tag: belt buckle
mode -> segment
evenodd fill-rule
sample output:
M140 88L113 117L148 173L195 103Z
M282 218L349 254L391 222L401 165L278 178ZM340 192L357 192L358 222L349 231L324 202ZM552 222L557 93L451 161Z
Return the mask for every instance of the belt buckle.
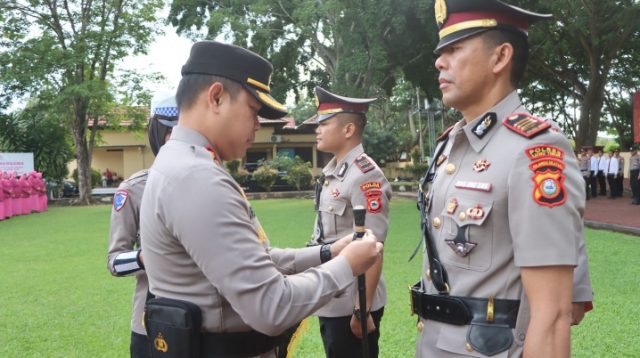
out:
M493 296L489 296L487 304L487 314L486 318L488 322L493 322L494 318L494 298Z

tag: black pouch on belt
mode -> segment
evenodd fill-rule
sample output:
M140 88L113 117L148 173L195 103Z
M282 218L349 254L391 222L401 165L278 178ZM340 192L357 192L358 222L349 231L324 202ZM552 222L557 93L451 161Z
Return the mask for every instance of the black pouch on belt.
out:
M200 308L192 302L158 297L148 300L145 309L144 321L150 346L151 357L156 358L201 358L201 332L202 318Z
M478 322L471 322L467 335L467 340L474 350L488 356L492 356L502 352L510 348L514 341L512 330L509 326L505 325L493 324Z

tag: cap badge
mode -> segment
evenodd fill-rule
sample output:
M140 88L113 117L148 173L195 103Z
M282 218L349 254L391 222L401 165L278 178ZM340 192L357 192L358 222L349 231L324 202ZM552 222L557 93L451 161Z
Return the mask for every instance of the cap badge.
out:
M444 0L436 0L434 8L435 8L435 15L436 21L439 27L443 25L445 21L447 16L447 12L446 1Z

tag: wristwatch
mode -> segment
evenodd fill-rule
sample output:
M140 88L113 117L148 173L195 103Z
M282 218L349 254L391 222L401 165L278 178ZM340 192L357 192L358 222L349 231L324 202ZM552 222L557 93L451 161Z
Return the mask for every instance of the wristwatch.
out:
M320 251L320 257L321 263L324 263L332 259L331 246L330 244L325 244L321 246Z
M353 310L353 315L354 315L356 319L360 320L361 315L361 311L360 308L354 307ZM368 310L366 313L367 316L367 318L370 313Z

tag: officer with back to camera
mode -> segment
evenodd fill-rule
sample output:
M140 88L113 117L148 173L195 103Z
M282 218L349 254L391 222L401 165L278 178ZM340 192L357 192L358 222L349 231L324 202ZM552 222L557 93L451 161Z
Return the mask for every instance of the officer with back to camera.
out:
M130 357L149 357L149 346L145 329L142 322L145 302L148 292L148 282L141 250L139 227L140 207L144 190L148 175L148 170L144 169L135 173L120 184L114 196L111 217L108 254L108 268L112 275L118 277L135 276L136 282L132 306ZM160 148L167 140L173 127L177 124L178 111L173 94L159 102L154 109L148 125L148 138L153 154L157 155Z

